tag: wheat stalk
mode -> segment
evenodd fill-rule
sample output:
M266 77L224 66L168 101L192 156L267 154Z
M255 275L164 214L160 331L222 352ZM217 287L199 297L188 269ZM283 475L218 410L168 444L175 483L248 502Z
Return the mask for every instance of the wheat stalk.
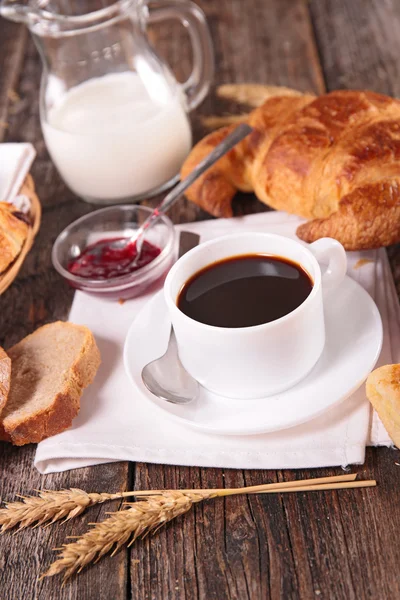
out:
M123 497L123 493L108 494L106 493L88 493L80 489L74 488L58 491L43 490L38 492L40 496L19 496L23 501L7 503L5 508L0 509L0 516L1 534L17 526L19 531L33 525L37 526L45 524L50 524L62 519L66 521L80 514L89 506L111 500Z
M75 541L65 544L58 550L62 553L41 577L46 577L64 573L64 581L76 572L79 572L93 560L97 561L109 552L116 553L125 543L132 543L139 537L158 530L164 524L189 510L194 503L206 499L241 494L250 494L330 490L335 489L368 487L377 485L375 481L355 481L357 474L344 475L257 485L239 488L131 491L113 493L89 493L76 488L58 491L40 490L38 496L20 496L23 501L9 503L0 512L0 524L3 532L16 527L20 530L32 525L51 524L61 519L68 520L82 513L87 507L110 500L133 496L142 497L143 501L127 504L128 508L112 514L104 521L97 523L82 536L74 537Z
M217 87L216 94L219 98L238 102L239 103L248 105L255 108L261 105L266 100L275 96L299 96L303 95L300 91L282 86L275 86L253 83L246 83L242 84L224 84Z
M154 532L171 520L189 511L193 504L211 496L189 492L168 491L156 496L149 496L144 500L134 503L129 503L128 508L115 513L105 520L94 524L92 528L72 542L64 545L58 549L61 554L41 577L49 577L63 573L64 582L75 573L80 571L91 562L100 560L104 555L112 551L112 556L124 545L130 541L131 545L139 536L143 537L149 533Z
M201 117L201 121L204 126L208 129L213 130L232 125L240 124L248 119L249 115L248 113L246 114L234 115L230 114L221 116L216 116L214 115Z
M19 496L23 500L7 503L5 508L0 509L0 534L17 527L17 532L30 526L49 525L63 519L67 521L80 514L90 506L112 500L135 496L140 497L161 494L169 490L130 491L113 493L89 493L77 488L65 489L67 490L55 491L44 490L38 492L39 496ZM197 490L186 489L179 492L201 494L208 497L246 493L253 493L281 491L288 491L287 488L298 488L300 484L308 486L353 481L357 476L352 474L330 477L306 479L308 480L265 484L240 488L232 488Z
M224 84L217 87L216 92L217 97L229 101L233 101L247 106L250 108L257 108L267 100L275 96L302 96L301 92L282 86L274 86L252 83L245 83L243 84ZM249 113L243 114L226 114L221 116L213 115L201 117L201 121L207 129L212 130L246 121L249 117Z
M376 481L355 481L356 475L349 474L341 476L307 480L300 482L287 482L238 488L197 490L176 490L137 492L132 494L141 494L144 500L129 504L127 509L114 513L106 520L98 523L81 536L76 537L74 542L68 543L57 549L61 552L59 556L52 564L42 578L64 573L64 582L73 574L80 571L91 562L100 560L104 555L112 551L113 556L126 542L131 544L140 536L145 536L151 531L155 532L162 526L176 517L185 513L192 507L193 503L199 502L205 499L239 494L293 492L300 491L318 491L330 489L338 489L358 487L367 487L376 485Z

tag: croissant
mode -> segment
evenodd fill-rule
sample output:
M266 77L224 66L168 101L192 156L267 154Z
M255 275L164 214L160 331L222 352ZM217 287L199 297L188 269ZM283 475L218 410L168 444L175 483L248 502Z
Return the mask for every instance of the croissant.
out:
M298 227L297 235L307 243L323 237L335 237L348 251L386 246L400 241L400 101L376 93L360 91L336 91L317 97L310 95L272 97L249 115L248 122L253 128L253 132L200 177L187 191L187 197L214 216L232 217L232 199L237 191L254 192L260 200L272 208L296 214L311 220ZM234 128L229 126L210 133L194 147L183 165L181 173L182 178Z
M373 371L368 377L366 384L366 390L368 398L376 410L390 437L396 446L400 448L400 364L381 366Z
M11 203L0 202L0 274L6 270L8 266L12 263L19 254L26 239L28 233L29 227L26 216L15 208Z

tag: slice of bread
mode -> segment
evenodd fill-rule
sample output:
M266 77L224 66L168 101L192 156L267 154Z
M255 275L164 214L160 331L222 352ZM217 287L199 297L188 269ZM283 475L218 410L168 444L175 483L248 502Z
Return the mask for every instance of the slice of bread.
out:
M373 406L377 412L390 437L396 446L400 448L400 364L394 364L380 367L373 371L367 378L366 387L367 396Z
M11 371L11 360L4 350L0 346L0 413L7 401L10 387Z
M7 439L16 445L39 442L70 427L79 410L82 391L93 381L100 363L100 355L93 334L85 327L63 322L55 322L40 328L7 351L12 365L10 390L7 401L0 416L0 439Z

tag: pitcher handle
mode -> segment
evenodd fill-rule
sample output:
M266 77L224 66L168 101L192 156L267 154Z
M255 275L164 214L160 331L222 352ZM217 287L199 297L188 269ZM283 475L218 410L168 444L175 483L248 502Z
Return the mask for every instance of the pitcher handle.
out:
M190 111L196 108L204 99L208 91L214 75L214 62L213 47L211 38L204 13L195 3L188 1L185 2L169 0L161 6L158 5L153 7L149 3L149 15L148 22L153 23L171 19L178 19L188 31L193 49L193 67L192 72L187 81L182 84L183 89L186 95L188 110Z

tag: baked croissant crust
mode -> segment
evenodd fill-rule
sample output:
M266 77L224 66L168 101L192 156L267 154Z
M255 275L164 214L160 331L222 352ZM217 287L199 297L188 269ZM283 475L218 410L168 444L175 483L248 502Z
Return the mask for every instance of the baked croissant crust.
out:
M390 437L396 446L400 448L400 364L394 364L381 367L372 372L369 376L366 383L366 388L367 396L377 412L387 431Z
M261 201L273 208L293 213L311 220L298 228L297 235L308 243L325 236L337 238L349 251L384 246L400 241L400 101L371 92L357 91L336 91L317 97L310 95L272 97L249 115L248 122L253 128L253 132L199 178L187 191L188 198L216 217L232 217L232 199L237 191L254 192ZM227 127L209 134L194 147L182 167L182 177L186 176L203 157L234 128Z
M0 202L0 274L6 270L8 266L12 263L19 254L26 239L28 233L29 227L26 216L18 211L11 203Z

